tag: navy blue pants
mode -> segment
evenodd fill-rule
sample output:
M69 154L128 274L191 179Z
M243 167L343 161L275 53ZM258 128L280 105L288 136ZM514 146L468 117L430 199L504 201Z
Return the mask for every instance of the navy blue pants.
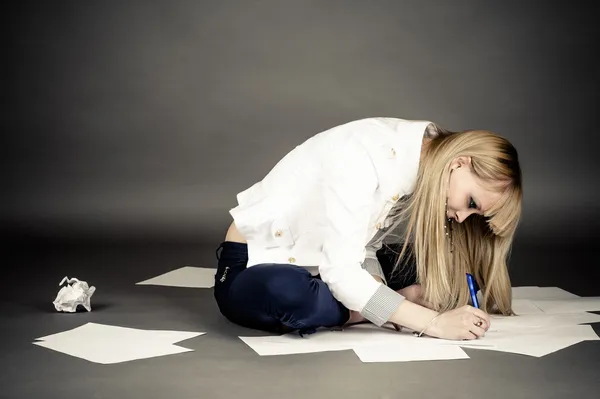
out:
M233 323L249 328L279 333L297 330L301 333L310 333L321 327L338 327L346 323L349 318L349 310L336 300L327 286L318 276L313 276L304 268L288 264L260 264L247 268L248 256L246 244L224 241L217 249L218 268L215 277L214 295L221 313ZM392 264L388 253L380 251L378 256L386 277L390 281ZM394 290L414 283L414 276L403 273L400 278L388 284Z

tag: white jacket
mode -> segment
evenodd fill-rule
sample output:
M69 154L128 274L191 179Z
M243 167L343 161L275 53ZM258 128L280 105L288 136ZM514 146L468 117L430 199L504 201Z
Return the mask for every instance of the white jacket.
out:
M384 223L388 213L398 199L414 190L419 163L422 141L427 127L431 122L379 117L354 121L329 129L310 138L287 154L263 179L237 195L238 205L229 211L238 229L248 241L248 267L266 263L288 263L309 268L316 268L336 299L349 309L358 311L375 324L383 325L404 298L383 284L379 283L361 266L366 256L366 245Z

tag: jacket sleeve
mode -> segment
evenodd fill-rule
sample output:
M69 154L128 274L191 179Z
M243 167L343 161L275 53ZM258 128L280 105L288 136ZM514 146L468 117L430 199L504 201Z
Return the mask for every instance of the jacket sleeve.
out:
M387 286L387 282L381 265L377 257L377 251L382 248L382 243L378 242L367 246L366 251L365 258L362 264L362 268L368 271L370 275L380 277Z
M351 139L335 149L335 153L323 163L323 186L326 210L326 231L323 247L323 259L319 266L319 272L323 281L328 285L334 297L350 310L359 311L366 319L379 326L386 323L404 298L384 284L377 281L362 266L366 252L365 246L368 233L371 229L370 222L372 201L378 185L377 175L368 154L363 146L356 139Z

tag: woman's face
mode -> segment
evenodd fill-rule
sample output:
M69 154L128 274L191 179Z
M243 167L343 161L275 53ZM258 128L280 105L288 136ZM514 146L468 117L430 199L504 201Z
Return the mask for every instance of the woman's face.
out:
M446 215L449 218L455 219L458 223L462 223L466 218L473 214L482 214L497 202L500 197L501 193L489 190L482 183L473 173L471 167L470 158L466 157L459 157L451 164L451 171L448 188Z

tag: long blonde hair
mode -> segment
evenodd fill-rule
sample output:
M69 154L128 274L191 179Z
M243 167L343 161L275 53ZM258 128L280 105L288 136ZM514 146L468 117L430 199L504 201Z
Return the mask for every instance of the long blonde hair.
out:
M434 129L435 135L426 148L420 163L414 192L405 198L397 217L399 221L406 221L404 244L394 267L394 272L401 266L400 261L407 252L409 242L413 242L414 257L417 267L417 282L421 284L424 294L424 300L441 312L468 304L470 297L465 273L472 273L483 293L481 308L490 313L513 315L511 285L507 265L515 232L521 216L522 189L521 172L517 152L513 145L506 139L494 133L483 130L468 130L460 132L449 132L432 123L428 129ZM461 223L448 222L446 216L446 202L451 163L458 156L470 157L473 174L489 189L501 192L500 200L486 211L484 215L473 214Z

